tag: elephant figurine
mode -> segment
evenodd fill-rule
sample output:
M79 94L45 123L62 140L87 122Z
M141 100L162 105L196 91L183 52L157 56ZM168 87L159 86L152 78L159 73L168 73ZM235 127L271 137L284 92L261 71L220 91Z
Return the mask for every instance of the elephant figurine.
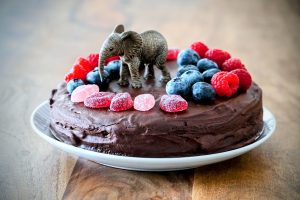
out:
M109 36L104 42L101 48L99 55L99 63L98 63L100 78L102 81L104 70L104 64L106 59L112 56L120 56L122 63L120 70L120 78L118 82L121 86L129 85L128 77L131 76L131 84L133 88L141 88L142 86L139 73L139 67L145 64L145 70L144 79L152 79L155 77L154 72L153 65L160 69L162 73L161 81L168 82L171 78L170 74L165 65L167 52L168 50L167 42L163 35L156 31L152 30L144 32L140 34L136 32L132 31L128 31L124 32L124 25L117 25Z

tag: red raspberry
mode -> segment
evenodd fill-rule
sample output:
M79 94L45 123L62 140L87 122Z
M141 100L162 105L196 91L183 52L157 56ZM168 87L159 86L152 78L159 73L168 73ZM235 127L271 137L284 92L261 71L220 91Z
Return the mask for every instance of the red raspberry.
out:
M208 50L208 47L204 44L202 42L198 41L199 42L195 42L190 45L190 48L197 52L201 58L203 58L205 54Z
M175 60L176 60L178 55L180 51L181 50L177 49L173 48L175 49L169 49L167 53L167 59L168 61Z
M116 60L120 60L120 57L118 56L113 56L105 60L105 65L106 65L110 62Z
M71 70L71 74L72 72L75 79L76 78L83 80L86 80L86 76L89 71L90 70L87 70L80 65L79 64L75 64L75 66L74 64Z
M96 68L94 67L98 66L99 54L92 54L92 53L88 56L87 57L88 62L89 61L92 68Z
M64 79L67 84L70 80L74 79L74 74L73 73L69 73L65 75Z
M204 57L213 61L217 63L219 67L222 66L223 63L231 57L231 56L228 52L218 49L210 49L205 53Z
M129 93L125 92L126 93L119 93L114 96L111 102L110 106L110 110L118 112L118 111L122 111L127 110L133 107L133 101Z
M99 92L94 94L93 94L85 99L84 101L84 105L87 107L94 108L106 108L110 106L112 100L115 95L114 93L108 92Z
M94 67L90 64L89 60L86 60L88 59L82 57L78 57L76 60L74 65L78 64L82 66L81 67L85 69L86 71L90 71L94 69Z
M239 79L237 75L233 73L229 72L222 71L215 74L213 76L211 80L211 84L215 90L217 95L223 97L230 97L236 93L238 89L239 85Z
M243 69L247 70L246 69L244 65L241 61L240 59L236 58L231 58L227 60L220 66L220 67L222 71L231 71L237 69Z
M184 99L179 95L163 95L161 98L160 103L160 107L163 111L168 112L178 112L186 110L188 108L188 104L186 100Z
M248 71L247 71L244 69L236 69L230 72L233 73L237 75L239 79L239 90L244 92L247 91L248 87L249 89L252 83L252 79L251 76Z

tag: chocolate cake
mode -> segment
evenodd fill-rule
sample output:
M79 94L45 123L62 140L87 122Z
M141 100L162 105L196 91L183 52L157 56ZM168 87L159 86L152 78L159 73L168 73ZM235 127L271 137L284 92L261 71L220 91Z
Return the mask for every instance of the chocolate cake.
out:
M128 156L143 157L173 157L192 156L208 154L226 151L238 148L253 142L259 135L263 126L262 91L257 84L253 82L250 88L244 93L238 93L230 98L224 98L218 97L212 102L208 104L196 104L188 100L189 105L186 111L175 113L167 113L161 110L158 106L161 96L165 94L165 85L156 78L152 80L142 80L143 87L139 89L134 89L130 86L124 87L119 86L116 81L111 82L107 91L116 92L128 92L133 98L139 94L150 93L155 97L156 101L155 107L149 111L145 112L137 111L133 109L121 112L113 112L108 109L92 109L85 107L83 103L74 103L70 101L70 96L66 88L66 82L59 85L57 89L53 90L50 102L51 129L56 138L66 143L82 148L103 153ZM168 62L167 67L171 73L172 77L174 77L178 68L176 62ZM161 75L158 70L155 75Z

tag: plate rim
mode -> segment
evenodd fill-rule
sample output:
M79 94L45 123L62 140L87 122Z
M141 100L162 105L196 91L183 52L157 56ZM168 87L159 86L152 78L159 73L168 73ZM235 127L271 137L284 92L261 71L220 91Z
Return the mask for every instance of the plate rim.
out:
M86 154L90 154L91 156L100 157L104 159L113 159L116 161L120 161L125 162L123 161L134 162L152 163L154 162L158 164L162 164L166 162L170 163L187 162L191 161L195 162L204 160L208 161L218 159L232 155L232 154L239 155L249 151L259 146L271 137L274 133L276 129L276 119L271 111L264 106L263 107L263 111L268 113L274 121L274 125L271 129L268 134L267 134L262 138L252 143L242 147L235 149L223 152L204 155L193 156L179 157L171 157L163 158L157 157L139 157L125 156L110 154L102 153L89 150L78 147L59 141L51 137L44 133L35 126L34 117L39 110L44 106L49 106L49 101L44 101L35 108L32 113L30 118L30 122L31 126L36 133L45 140L52 145L64 147L68 149L72 149L76 151L76 153L79 152Z

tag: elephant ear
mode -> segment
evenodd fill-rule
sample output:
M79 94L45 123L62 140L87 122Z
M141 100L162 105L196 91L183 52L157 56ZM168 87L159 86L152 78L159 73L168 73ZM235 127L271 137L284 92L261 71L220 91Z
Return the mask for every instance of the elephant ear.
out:
M120 36L121 36L121 41L123 42L124 54L128 59L131 59L136 56L141 49L142 45L142 37L137 33L133 31L125 31L127 32L123 32Z
M118 25L114 28L113 33L119 33L119 34L124 32L125 28L124 29L124 25L120 24Z

